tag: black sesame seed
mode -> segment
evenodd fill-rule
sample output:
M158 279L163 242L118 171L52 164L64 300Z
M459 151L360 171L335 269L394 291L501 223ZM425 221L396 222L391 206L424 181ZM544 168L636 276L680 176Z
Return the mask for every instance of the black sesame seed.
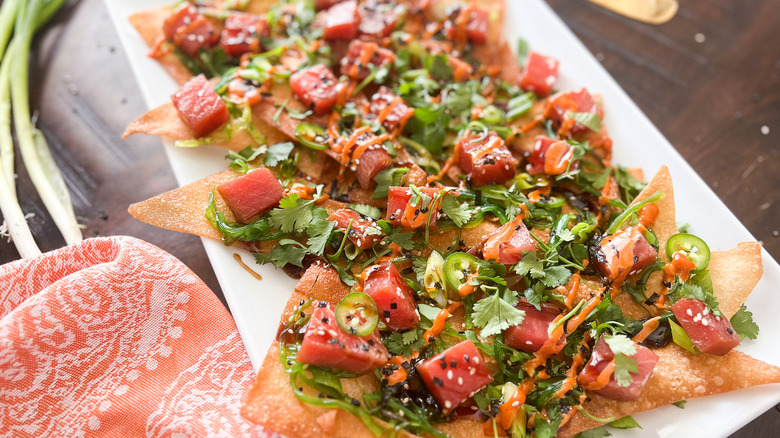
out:
M453 368L457 368L457 366L458 362L455 360L451 360L450 365Z
M329 341L330 343L335 345L336 344L339 342L336 338L331 338Z
M323 317L321 320L324 324L328 324L329 323L329 319L328 317Z
M726 330L728 334L734 334L734 331L730 328L727 327Z
M321 301L318 303L318 307L323 308L327 306L327 302L323 301Z
M390 306L391 309L397 309L397 303L391 303Z
M361 405L360 401L355 398L352 398L351 403L352 405L356 407L360 407Z
M385 318L390 318L391 313L389 313L391 312L386 310L382 312L384 313L383 314Z
M433 380L433 384L436 386L443 386L443 381L437 377L434 377Z

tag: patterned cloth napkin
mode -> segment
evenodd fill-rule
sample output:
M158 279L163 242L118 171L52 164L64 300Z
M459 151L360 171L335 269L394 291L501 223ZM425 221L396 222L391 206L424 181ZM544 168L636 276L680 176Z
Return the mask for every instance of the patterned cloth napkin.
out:
M211 437L266 436L262 429L244 420L238 411L254 374L231 316L204 283L180 261L155 246L131 237L113 237L88 240L29 260L21 260L0 266L0 436L25 437Z

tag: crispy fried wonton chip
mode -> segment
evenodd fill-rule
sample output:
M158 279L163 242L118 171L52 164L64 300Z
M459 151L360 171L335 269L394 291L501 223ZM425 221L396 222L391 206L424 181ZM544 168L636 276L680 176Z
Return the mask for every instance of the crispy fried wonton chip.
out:
M163 24L166 19L172 13L173 8L168 6L138 12L129 17L130 22L145 42L150 48L155 46L161 38L164 38L163 29ZM175 53L169 52L157 58L157 60L170 76L178 83L182 85L188 81L192 76L191 72L184 66ZM246 12L256 14L262 14L267 12L273 4L278 2L275 0L251 0L247 6ZM219 7L222 2L215 2L215 7Z
M373 433L356 417L344 411L319 407L301 402L295 396L291 389L289 376L285 371L280 361L278 341L274 341L269 350L255 381L241 410L244 417L273 431L287 436L304 438L335 437L374 438ZM350 291L341 281L336 271L315 263L304 274L289 301L282 315L281 321L286 321L302 300L311 299L318 301L338 302ZM377 390L373 378L369 377L364 379L342 379L344 392L359 399L363 393Z
M218 211L223 212L229 222L234 220L233 214L215 190L216 186L240 176L236 171L226 170L184 186L159 195L142 202L131 205L128 210L135 218L151 225L162 228L196 235L215 240L221 240L222 236L205 217L205 212L209 202L209 197L213 192ZM255 252L268 252L274 245L273 241L251 243L245 242L236 242L236 246ZM331 200L327 200L320 205L330 213L347 205Z
M171 14L172 8L167 6L135 13L129 17L129 21L133 25L149 47L153 47L160 38L164 38L163 31L163 24L166 18ZM174 52L170 52L157 58L157 60L169 75L178 83L182 85L188 81L192 76L190 72L181 62Z

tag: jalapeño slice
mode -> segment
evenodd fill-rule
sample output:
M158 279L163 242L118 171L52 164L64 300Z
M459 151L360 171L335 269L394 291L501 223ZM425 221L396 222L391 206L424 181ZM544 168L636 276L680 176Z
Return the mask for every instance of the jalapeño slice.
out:
M304 122L297 126L294 133L297 140L306 147L317 150L328 150L328 145L326 141L327 133L323 127L312 123Z
M454 290L459 292L462 285L467 282L469 276L477 273L479 268L478 259L474 256L470 254L462 252L456 252L451 254L446 258L444 266L444 276L449 286Z
M670 260L674 253L680 251L695 264L697 272L704 269L708 266L710 259L710 250L707 244L700 238L694 235L683 233L679 233L670 237L666 244L666 253Z
M367 294L360 292L354 292L343 298L338 304L335 309L335 316L338 326L346 333L359 336L367 336L373 332L378 322L378 309L373 299Z

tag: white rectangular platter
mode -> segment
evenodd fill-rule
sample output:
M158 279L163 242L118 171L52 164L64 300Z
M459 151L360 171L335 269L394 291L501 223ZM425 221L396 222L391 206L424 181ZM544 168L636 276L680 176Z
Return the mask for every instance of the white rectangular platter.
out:
M603 95L606 125L614 142L614 162L626 166L643 168L646 175L651 176L665 163L674 177L678 220L693 224L692 231L706 240L714 251L729 249L744 241L755 240L744 227L653 125L577 38L542 0L508 0L505 31L507 40L514 43L521 37L528 41L532 49L561 60L559 90L584 86ZM265 278L260 282L237 264L232 255L238 252L247 264L254 265L254 258L248 253L225 246L221 243L204 239L204 245L254 367L258 369L276 332L279 315L297 282L270 266L252 266ZM780 401L780 385L768 385L716 396L688 401L684 409L669 406L634 416L644 429L612 430L615 437L674 437L699 438L726 437ZM147 105L150 109L168 101L170 95L177 90L177 85L154 60L147 57L148 48L127 20L131 13L172 2L168 0L105 0ZM780 320L776 314L780 301L777 286L780 282L780 267L764 250L763 254L764 276L747 303L761 329L759 340L743 342L739 349L757 358L780 366ZM163 143L178 183L184 185L226 168L225 150L219 148L177 149L169 142Z

